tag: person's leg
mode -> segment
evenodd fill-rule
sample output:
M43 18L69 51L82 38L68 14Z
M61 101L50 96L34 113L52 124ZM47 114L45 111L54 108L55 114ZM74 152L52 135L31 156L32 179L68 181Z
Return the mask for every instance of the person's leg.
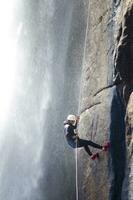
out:
M85 150L91 158L93 160L94 160L99 157L99 154L98 153L92 154L92 151L91 153L89 146L88 148L89 144L91 147L93 145L100 148L101 150L102 146L96 144L90 141L79 139L77 141L77 148L80 147L84 147Z
M102 149L104 147L100 145L91 141L88 141L89 145L93 147L98 149Z
M94 154L93 155L88 146L90 145L91 146L95 148L100 149L104 151L107 151L108 150L110 146L108 142L107 144L102 146L93 142L89 140L85 140L78 138L76 145L76 148L84 147L85 151L88 153L92 160L94 160L99 157L99 153L98 152Z
M100 145L93 142L89 140L78 139L77 146L78 147L83 147L88 146L88 145L98 149L103 149L103 146Z
M90 155L88 156L92 156L92 153L89 148L88 145L86 146L84 146L85 151Z
M84 146L85 151L88 153L92 160L96 160L94 159L99 158L99 153L92 154L92 153L89 148L88 146Z

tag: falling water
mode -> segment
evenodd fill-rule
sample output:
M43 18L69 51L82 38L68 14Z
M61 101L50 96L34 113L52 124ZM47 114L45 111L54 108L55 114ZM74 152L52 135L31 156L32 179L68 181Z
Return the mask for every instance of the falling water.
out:
M5 1L5 5L2 7L3 11L0 17L0 21L3 32L1 39L4 48L1 48L1 63L0 72L1 76L0 89L1 97L0 118L1 122L0 129L0 152L1 156L0 171L0 200L57 200L61 199L68 200L73 200L75 197L75 165L74 156L71 149L67 145L63 135L62 121L69 112L77 112L78 106L78 98L83 49L85 30L85 24L84 6L81 0L61 0L63 1L55 0L18 0L11 0L10 3ZM8 11L8 21L5 15ZM1 22L4 17L6 22ZM4 36L7 30L9 34Z

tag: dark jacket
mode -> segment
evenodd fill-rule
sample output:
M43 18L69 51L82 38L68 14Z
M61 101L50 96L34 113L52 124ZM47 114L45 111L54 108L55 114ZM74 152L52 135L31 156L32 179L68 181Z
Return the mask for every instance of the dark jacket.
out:
M76 138L77 134L74 132L76 132L77 124L75 126L67 122L64 122L64 133L67 140L68 144L74 148L75 148L76 139L77 137Z

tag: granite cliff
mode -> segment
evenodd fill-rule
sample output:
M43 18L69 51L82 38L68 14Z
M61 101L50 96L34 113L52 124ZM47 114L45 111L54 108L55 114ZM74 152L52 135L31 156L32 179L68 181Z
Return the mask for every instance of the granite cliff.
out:
M87 7L86 11L88 15L85 42L85 47L82 72L80 95L80 105L79 110L81 117L80 127L79 128L80 136L86 139L90 139L101 144L110 141L111 146L109 153L100 153L100 159L94 162L90 161L82 149L78 151L78 168L79 190L79 199L82 200L133 200L133 194L132 190L133 184L133 162L132 152L133 113L133 33L133 0L116 0L112 1L92 0L86 2ZM84 162L80 162L81 159Z

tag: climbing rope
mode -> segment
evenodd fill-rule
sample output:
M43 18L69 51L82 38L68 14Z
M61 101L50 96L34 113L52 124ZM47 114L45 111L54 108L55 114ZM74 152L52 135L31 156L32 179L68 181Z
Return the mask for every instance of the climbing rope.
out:
M77 142L77 138L76 141L76 160L75 158L76 162L76 200L78 200L78 153Z
M82 64L81 65L83 69L83 67L85 62L86 52L87 39L87 35L89 27L89 22L88 24L89 20L89 14L87 16L86 28L85 35L84 47L83 52L83 57ZM77 142L77 138L76 141L76 200L80 199L79 198L79 194L78 181L78 153ZM88 3L88 9L87 7L88 13L89 11L90 3ZM80 106L80 100L79 102L78 109ZM81 89L80 91L80 97L81 95Z

